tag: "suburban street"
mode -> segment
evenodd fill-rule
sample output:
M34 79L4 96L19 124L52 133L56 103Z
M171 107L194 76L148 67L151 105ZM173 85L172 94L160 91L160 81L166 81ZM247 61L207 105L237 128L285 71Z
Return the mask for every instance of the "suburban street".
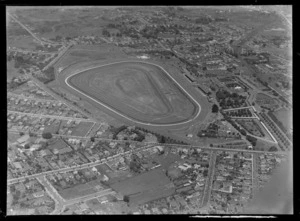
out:
M25 115L28 116L40 118L53 118L62 120L66 120L81 121L90 122L94 122L94 120L91 120L83 118L66 117L62 116L52 115L36 114L22 112L7 110L8 114L17 114L23 116Z
M37 80L37 79L30 75L31 80L39 87L57 100L60 101L66 105L70 108L75 110L79 112L90 119L94 119L92 120L98 122L102 123L100 121L95 119L89 114L80 109L78 106L74 105L70 102L58 95L51 90L45 85L41 82Z
M31 34L34 39L35 37L35 39L43 44L47 44L60 45L60 43L56 43L48 41L43 40L37 36L30 30L24 25L16 18L10 14L8 13L7 13L9 17L10 17L22 27L29 33Z
M57 57L53 59L50 63L43 68L43 71L47 69L57 62L68 50L69 49L73 46L73 44L69 44L68 46L61 51L59 53Z
M40 98L32 97L25 96L21 94L16 94L9 92L7 93L8 97L10 96L22 99L26 99L31 100L42 102L60 103L61 103L60 101L53 99L44 99Z
M58 53L56 52L47 52L33 51L26 50L16 49L8 49L11 51L22 53L31 53L38 54L53 55Z
M55 208L53 212L50 214L60 214L62 210L65 200L61 197L55 189L49 182L46 178L45 176L38 176L40 177L36 177L39 182L45 187L46 191L52 198L55 202Z
M71 167L63 168L55 170L48 171L36 174L29 175L17 178L10 179L7 181L8 185L24 181L26 179L38 178L38 177L47 175L60 173L64 173L80 169L83 169L93 167L99 165L104 164L109 161L112 160L117 157L128 154L132 152L135 152L147 149L147 148L151 148L153 146L143 146L145 147L138 148L133 151L134 150L127 151L123 153L117 154L95 162L92 162L80 165L73 166Z
M208 178L206 180L205 188L203 194L204 194L202 199L202 203L201 207L203 207L207 205L208 202L209 204L211 192L213 183L213 179L215 170L216 156L216 154L213 150L211 153L209 165L209 171Z
M94 193L84 196L68 200L63 199L53 186L50 183L45 176L41 176L37 177L38 181L45 187L46 191L54 200L56 202L54 211L50 214L54 215L57 214L61 214L67 206L80 202L83 202L97 197L101 197L106 195L113 194L116 192L111 189L105 189L98 192Z

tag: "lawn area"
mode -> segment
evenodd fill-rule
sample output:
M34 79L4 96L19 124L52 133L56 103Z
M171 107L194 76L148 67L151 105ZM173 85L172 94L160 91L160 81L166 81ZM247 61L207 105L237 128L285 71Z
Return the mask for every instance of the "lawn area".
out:
M175 190L173 184L161 169L155 169L150 171L136 176L123 181L112 184L110 187L123 195L129 196L129 201L131 205L143 204L143 203L164 197L173 194Z
M96 166L97 170L102 174L104 174L109 177L109 180L107 181L108 185L110 185L127 179L131 177L132 177L132 173L128 170L122 171L113 171L112 168L111 170L107 164L103 164Z
M171 185L167 185L145 191L136 195L130 196L130 202L129 200L130 206L132 206L138 205L161 198L169 196L175 193L175 189L172 183Z
M17 77L21 74L18 73L18 68L17 70L14 66L14 62L12 61L8 62L7 63L7 80L9 80L13 78L13 77Z
M278 148L278 145L271 143L263 141L258 139L256 143L256 147L255 145L254 150L263 151L267 151L271 148L270 147L274 146L277 147L278 150L280 150L279 146Z
M54 122L49 125L45 126L44 130L42 131L44 132L48 132L52 133L52 134L57 132L59 130L60 126L66 123L68 121L64 120L59 121L62 123L55 122L54 124Z
M75 187L69 188L59 191L59 193L63 198L67 200L76 198L80 197L94 193L98 192L102 189L106 189L100 184L100 180L98 179L84 184L76 185Z
M139 193L140 193L153 189L158 189L156 188L172 183L161 169L155 169L128 179L111 185L112 188L121 193L124 195L133 195Z
M292 110L290 109L282 108L278 110L279 111L274 112L274 114L279 121L280 121L287 130L292 127Z
M258 93L256 96L256 101L255 101L258 105L269 108L277 108L278 106L278 105L275 99L267 95L262 93Z
M80 122L78 126L72 129L72 133L70 134L73 136L85 136L86 134L91 128L94 124L95 123L89 122Z
M100 45L80 45L74 46L66 52L64 56L58 60L56 64L55 65L56 68L70 66L68 65L79 63L85 61L89 61L104 60L113 57L125 58L126 56L119 48L113 45L107 44L102 44Z
M172 164L176 161L177 161L181 160L180 156L176 154L174 154L169 152L166 156L164 155L155 155L154 159L159 163L161 164L162 168L166 169Z
M18 138L20 138L20 135L17 133L8 133L7 137L8 141L13 143L17 141Z
M18 37L14 37L8 38L7 45L13 47L20 48L18 49L31 50L35 50L37 45L41 45L40 44L34 41L32 36L16 36Z

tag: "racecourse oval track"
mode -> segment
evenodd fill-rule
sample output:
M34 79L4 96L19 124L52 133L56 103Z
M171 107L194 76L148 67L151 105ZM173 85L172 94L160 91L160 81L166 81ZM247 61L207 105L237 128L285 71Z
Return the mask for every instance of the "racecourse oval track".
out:
M174 126L186 124L195 120L201 114L201 106L197 100L189 93L163 68L157 64L141 61L119 61L106 64L94 66L83 70L77 71L67 74L68 76L64 77L63 81L68 87L92 101L98 104L121 117L138 124L153 126ZM115 72L110 73L103 76L99 80L102 87L107 86L107 89L103 88L96 88L95 84L96 74L88 71L94 71L100 68L115 66L119 64L129 64L146 65L155 67L165 74L160 74L156 71L144 74L138 70L136 76L131 73L127 77L123 77L124 73L118 74L116 78L114 78ZM143 102L133 99L131 95L127 97L121 93L113 90L108 93L110 85L105 83L106 77L109 82L113 82L112 86L118 88L121 92L120 80L125 86L130 88L132 82L136 81L139 83L134 83L134 89L139 87L141 85L143 86L142 93L134 94L135 96L143 95L141 99ZM170 84L170 79L177 89L175 89L170 87L168 93L162 91L165 87L169 87L166 83ZM85 87L88 87L88 93L76 85L76 83L81 83L84 82ZM182 109L189 105L193 107L193 109L189 108L189 117ZM145 105L144 98L148 98L152 101ZM179 100L177 106L171 103L175 99ZM181 105L181 102L189 102L188 105ZM89 81L91 75L95 74L93 79ZM176 90L180 91L181 94L173 92ZM147 82L151 86L146 85L143 83ZM99 89L99 90L95 97L95 92ZM114 106L114 102L118 104L118 106ZM123 67L117 71L125 69ZM118 94L118 96L111 95L113 94ZM183 101L183 96L185 97L185 101ZM128 80L130 84L126 84ZM92 83L94 87L90 87ZM139 117L143 119L135 119ZM132 90L127 93L132 93ZM148 114L148 112L153 114Z

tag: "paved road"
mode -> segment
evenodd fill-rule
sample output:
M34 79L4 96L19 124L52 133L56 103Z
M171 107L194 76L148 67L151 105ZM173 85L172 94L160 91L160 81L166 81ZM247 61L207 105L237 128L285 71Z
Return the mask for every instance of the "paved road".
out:
M45 176L39 176L41 177L37 177L38 181L45 187L46 191L51 197L55 202L55 208L53 212L50 214L60 214L64 205L65 201L58 193L55 189L49 182L46 178Z
M67 117L55 115L50 115L38 114L28 113L16 111L7 110L7 113L10 114L10 113L14 114L25 115L33 117L42 118L52 118L64 120L82 121L89 122L94 122L94 120L92 120L81 118Z
M96 193L94 193L80 197L66 201L65 205L64 206L72 205L72 204L80 202L89 200L94 198L103 196L116 193L115 191L114 191L110 188L106 189L100 191Z
M98 37L107 43L110 44L111 42L105 38L103 37Z
M282 154L288 154L287 152L283 152L279 151L275 152L263 151L250 150L242 149L220 148L215 147L211 147L200 145L202 146L196 145L190 145L172 144L164 143L144 142L135 141L121 140L116 140L105 138L95 138L95 141L104 141L122 143L126 143L126 142L144 145L153 145L174 147L181 148L199 148L207 150L224 151L232 151L237 152L237 151L241 152L256 153L263 153ZM69 135L61 135L53 134L53 136L70 138L81 139L90 139L90 137L73 136ZM233 143L244 141L245 140L234 140L232 141L228 141L220 143L220 144ZM17 133L20 131L10 131L13 132Z
M94 198L103 196L116 193L111 189L105 189L100 191L96 193L94 193L80 197L68 200L66 200L63 198L61 196L57 191L51 184L45 176L39 176L41 177L37 177L37 178L41 184L45 187L47 193L52 197L55 202L55 207L54 211L52 211L51 215L60 214L64 211L65 207L76 203L86 201Z
M104 158L95 162L92 162L80 165L53 170L40 173L36 174L29 175L17 178L10 179L7 181L9 186L10 184L21 182L24 181L26 179L38 178L38 177L52 174L63 173L73 171L75 170L88 168L93 167L98 165L103 164L114 159L115 158L124 155L134 152L138 152L149 148L152 148L152 146L145 146L143 147L134 149L134 150L127 151L123 153L118 154L108 157L104 159Z
M49 54L50 55L57 54L57 52L46 52L32 51L17 49L9 49L9 51L11 51L23 53L28 53L43 54Z
M256 116L254 117L230 117L233 119L260 119Z
M9 16L16 22L21 26L28 32L32 35L33 39L34 37L35 39L43 44L61 45L60 43L56 43L49 41L42 40L42 39L38 37L30 30L15 17L8 13L8 17Z
M212 151L211 153L209 165L209 172L208 177L206 181L204 192L203 198L202 199L202 203L201 207L203 207L207 205L208 202L209 204L210 198L210 197L212 189L213 179L215 170L216 156L216 152Z
M255 181L254 170L254 155L252 152L251 156L252 166L252 172L251 170L252 174L252 181L251 194L251 198L253 198L254 190Z
M11 92L9 92L7 93L8 97L11 96L18 98L31 100L43 102L59 103L61 103L61 101L57 100L53 98L54 99L47 99L41 98L31 97L25 96L22 94L15 94Z
M163 48L168 51L172 51L171 50L167 48L158 40L156 40L159 45Z
M41 82L32 76L30 74L30 79L39 87L50 95L56 99L60 101L66 105L70 108L79 112L90 119L92 119L96 122L100 122L101 124L101 121L94 119L95 118L91 115L87 113L82 110L77 106L74 105L70 102L66 100L60 96L55 93L45 85Z
M288 23L290 28L292 27L292 22L285 16L283 12L279 12L279 16L280 14L283 19L284 17L284 20Z
M236 110L249 108L253 108L253 106L246 106L248 107L244 107L234 108L226 109L222 110L225 112L226 111Z
M60 52L59 52L58 56L54 58L51 62L42 69L44 71L50 67L60 59L70 48L71 46L72 48L73 44L69 44L69 45Z
M64 168L59 169L31 175L26 176L17 178L15 178L8 180L8 185L19 182L23 181L27 178L34 178L38 177L42 175L46 175L50 174L66 172L72 171L74 170L87 168L99 165L105 163L110 160L111 160L116 157L130 153L131 151L126 151L126 152L109 157L105 159L99 160L101 161L92 162L80 165ZM208 150L219 151L243 152L250 153L257 153L261 154L266 153L276 154L285 155L288 153L286 152L269 152L265 151L245 150L238 149L218 148L209 147L204 148L200 146L200 148ZM135 149L134 152L144 150L148 148L152 148L153 147L153 143L147 143L152 145L150 145ZM164 144L164 146L181 147L187 147L185 148L192 147L190 146L184 145ZM192 146L193 147L199 148L199 146Z

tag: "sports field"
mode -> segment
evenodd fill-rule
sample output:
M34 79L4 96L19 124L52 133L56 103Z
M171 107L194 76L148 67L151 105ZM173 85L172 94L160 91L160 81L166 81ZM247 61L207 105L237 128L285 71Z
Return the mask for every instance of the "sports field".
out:
M65 199L68 200L84 196L94 193L96 193L107 188L103 187L100 183L100 180L96 179L98 180L91 181L84 184L80 184L75 186L71 188L64 189L60 191L59 190L59 194Z
M175 189L173 184L161 169L156 169L133 177L123 181L117 182L111 185L111 188L119 192L123 195L129 196L130 200L130 204L140 204L157 199L168 196L173 194Z
M124 61L106 64L83 71L73 73L64 79L68 87L69 87L113 112L127 119L138 123L142 123L148 125L174 125L189 122L198 117L201 111L201 106L171 75L158 65L143 62L133 61Z

